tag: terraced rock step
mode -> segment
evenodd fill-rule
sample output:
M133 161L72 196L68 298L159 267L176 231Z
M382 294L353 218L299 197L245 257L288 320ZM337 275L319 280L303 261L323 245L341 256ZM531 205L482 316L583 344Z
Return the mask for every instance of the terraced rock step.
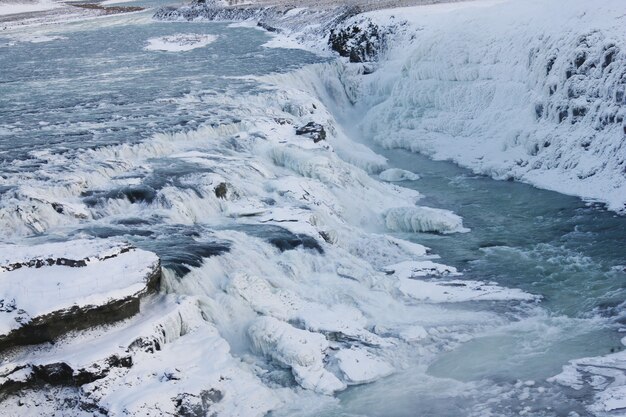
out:
M161 276L160 261L156 255L118 242L91 240L77 240L77 241L29 246L9 245L0 245L0 339L0 351L16 346L34 344L52 341L69 331L110 323L130 317L139 312L140 297L157 290Z

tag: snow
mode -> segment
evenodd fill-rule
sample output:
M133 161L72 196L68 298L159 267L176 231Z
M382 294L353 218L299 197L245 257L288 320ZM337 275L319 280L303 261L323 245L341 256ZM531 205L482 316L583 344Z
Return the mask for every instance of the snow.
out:
M180 406L194 407L206 397L216 415L260 416L285 405L281 398L332 395L352 384L370 383L391 374L406 357L406 348L423 355L426 364L437 350L447 348L503 321L499 313L442 304L489 300L534 302L535 296L491 283L462 279L457 269L435 262L427 247L386 234L390 232L468 232L459 216L449 211L415 205L422 195L387 181L417 179L414 173L387 169L385 158L350 139L320 96L334 94L344 104L361 96L359 73L336 63L256 78L264 87L250 95L223 94L166 99L180 106L193 99L228 116L223 123L155 135L142 142L58 153L33 152L29 161L45 167L23 177L8 172L0 184L20 184L1 198L2 235L20 243L33 236L61 234L86 225L106 226L130 217L140 219L158 218L167 227L189 228L198 237L228 242L229 250L216 256L206 256L182 278L166 268L163 274L163 290L169 295L142 302L140 315L113 326L72 333L54 346L25 347L7 361L10 366L35 365L66 361L75 371L100 366L112 354L132 357L132 367L111 369L106 376L77 388L81 402L108 410L109 415L146 415L183 414ZM0 274L34 280L28 288L44 285L64 288L63 297L35 306L31 299L22 301L37 312L136 292L140 262L155 261L154 256L137 249L107 260L97 258L111 248L96 241L77 241L76 245L56 244L3 249L0 266L55 256L89 260L83 268L43 267L32 277L18 275L24 268ZM125 197L105 199L95 207L87 207L82 196L90 190L108 191L142 183L164 159L169 164L191 164L195 169L156 190L154 199L137 203ZM203 46L212 40L192 33L149 39L150 45L159 50L180 51ZM296 128L312 122L323 126L328 138L318 142L295 134ZM288 250L270 241L278 233L269 226L309 240ZM0 402L0 412L12 413L19 406L15 403ZM8 379L28 379L25 371L14 371ZM309 16L302 10L294 10L286 18ZM100 291L94 295L92 276L98 276ZM41 283L46 271L55 279ZM224 184L226 191L218 197L216 190ZM38 409L26 403L31 416ZM329 16L327 12L314 12L313 16ZM53 204L63 206L63 212L54 210ZM318 70L329 76L321 81ZM74 271L57 274L61 268ZM275 378L281 372L290 378Z
M342 372L349 383L361 384L371 382L389 375L395 370L390 364L372 355L364 349L342 349L335 355L339 368Z
M384 171L379 174L379 178L384 181L390 182L411 181L419 180L420 176L409 171L396 168L391 168Z
M473 301L504 301L519 300L530 301L537 298L532 295L524 292L518 289L511 289L505 288L495 285L477 281L463 280L430 281L410 279L399 279L398 288L402 293L414 299L426 302L443 303Z
M286 323L272 317L260 317L247 329L254 347L260 352L269 356L283 365L291 368L294 376L301 386L325 394L331 394L336 391L344 389L345 385L333 374L325 369L323 362L325 352L329 347L328 341L322 335L304 330L297 329Z
M50 10L61 6L58 3L50 0L38 1L27 1L14 2L10 1L0 3L0 16L34 12Z
M623 210L626 202L626 176L623 169L625 117L623 83L620 79L626 60L620 47L626 40L622 1L612 0L597 4L579 0L569 2L565 11L560 1L481 1L377 11L363 14L345 23L372 22L386 28L407 21L406 28L396 34L375 73L362 78L361 93L357 101L361 133L386 147L401 147L426 154L436 159L450 159L477 172L501 179L516 179L544 188L606 202L611 210Z
M406 261L385 267L385 270L397 279L397 287L401 293L415 300L432 303L447 303L486 300L493 301L506 301L521 300L528 301L537 300L536 296L517 289L512 289L499 286L494 283L487 283L478 281L451 279L449 277L462 275L454 268L427 260L422 261ZM426 337L426 331L420 326L414 326L401 331L400 337L408 341L418 340Z
M181 403L194 407L206 402L205 409L225 415L237 415L251 417L262 416L279 405L279 399L256 378L245 371L243 366L231 356L228 345L219 335L216 329L203 319L197 301L189 297L157 296L142 303L142 314L109 328L97 328L77 333L50 346L45 346L7 358L0 369L0 384L28 379L33 368L62 361L70 366L76 375L80 372L104 373L97 381L80 386L79 392L85 402L93 406L106 408L111 416L159 416L165 414L182 414ZM41 415L43 407L34 400L23 396L20 405L20 415L30 416ZM132 367L111 366L113 357L131 357ZM204 392L212 392L211 401L198 400ZM0 410L10 410L9 401L0 403Z
M388 210L385 215L385 220L386 226L390 231L403 232L418 232L453 233L465 233L470 231L462 225L462 218L448 210L438 209L420 206L413 207L399 207Z
M211 35L193 34L193 33L188 34L180 33L178 34L149 39L147 46L143 49L155 51L182 52L204 47L214 42L217 38L217 36Z
M160 261L153 253L117 245L111 242L79 240L71 243L58 243L35 246L1 245L0 252L5 259L0 260L0 291L4 307L0 323L0 334L5 335L35 319L56 312L67 310L73 307L102 306L112 301L135 297L145 292L148 278L155 273ZM85 262L85 266L70 267L66 264L72 260ZM43 266L34 266L37 261L44 262ZM52 266L46 263L48 259L55 262Z

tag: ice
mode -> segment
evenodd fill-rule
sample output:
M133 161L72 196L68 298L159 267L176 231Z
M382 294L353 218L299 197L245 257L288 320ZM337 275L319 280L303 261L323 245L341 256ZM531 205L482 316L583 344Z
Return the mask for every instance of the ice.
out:
M430 281L411 279L400 279L398 287L401 292L417 300L434 303L476 301L484 300L489 301L498 301L519 300L530 301L536 299L536 297L517 289L510 289L482 282L465 280Z
M620 415L626 408L626 352L622 351L608 355L596 357L577 359L564 366L561 373L551 378L549 380L577 390L590 389L594 394L594 401L586 406L593 415L604 416Z
M419 180L420 176L409 171L404 170L395 168L391 168L384 171L379 174L379 178L384 181L390 182L411 181Z
M371 382L391 374L395 370L392 366L383 360L380 359L363 349L343 349L334 355L339 368L342 372L349 383L354 383L359 384Z
M298 383L304 387L325 394L330 394L345 388L345 384L329 371L324 368L323 360L325 356L325 351L329 348L329 344L325 337L319 334L297 329L286 323L271 317L260 317L249 327L248 331L253 345L257 350L284 365L290 367Z
M401 207L388 210L385 215L385 223L388 230L399 232L431 232L447 234L448 233L462 233L469 232L469 229L463 227L462 218L448 210L437 209L419 206L413 207Z
M417 192L388 182L397 179L415 180L415 173L388 169L386 159L351 139L336 117L362 97L364 67L350 68L339 62L304 68L293 73L245 77L246 92L217 89L198 93L196 80L183 80L192 90L183 97L160 97L165 105L189 106L189 116L201 120L210 108L209 120L157 133L139 143L69 149L65 152L33 151L23 164L35 166L29 171L8 172L0 180L0 213L2 234L16 243L53 236L82 237L90 233L126 233L140 244L181 251L188 249L171 236L179 232L195 244L211 238L226 244L228 250L200 254L194 262L184 260L163 271L162 290L169 295L142 301L140 314L121 323L71 333L59 343L23 348L6 362L12 366L40 367L62 362L71 368L73 378L83 370L106 369L94 382L66 385L53 402L59 406L68 401L115 415L203 414L260 416L284 406L284 399L317 403L351 385L370 383L392 374L398 365L418 355L421 367L437 353L505 321L498 312L481 310L481 305L451 307L442 303L488 300L535 301L535 296L494 284L462 279L455 268L431 261L436 257L425 246L400 239L400 232L448 233L466 231L460 217L449 211L414 205L422 196ZM84 270L108 261L92 259L92 253L107 253L108 246L92 250L78 238L77 246L43 246L2 255L5 263L29 262L31 258L54 252L68 258L91 259ZM149 39L156 49L181 51L208 44L208 36L184 34ZM330 12L295 10L285 17L307 26ZM33 416L50 386L30 388L25 408ZM326 132L323 140L296 134L298 128L312 123ZM27 382L34 374L14 368L2 376L7 381ZM114 355L132 360L132 366L107 366L107 360ZM97 296L76 285L67 300ZM144 262L154 258L142 251L132 250L122 255ZM0 412L15 413L18 401L0 403ZM96 271L107 277L119 269L104 267ZM113 292L123 281L106 280ZM178 59L194 54L177 54Z
M501 179L516 179L541 187L604 202L613 210L624 210L626 183L623 168L625 116L623 82L619 80L624 68L624 56L619 45L623 44L626 34L620 15L623 5L619 0L607 1L597 5L581 0L569 2L565 11L559 1L480 1L370 12L346 22L346 26L368 19L381 27L391 27L405 20L407 30L397 32L375 73L363 78L357 105L362 134L387 147L402 147L440 159L450 159L475 171Z
M4 2L0 5L0 16L5 15L43 11L50 10L61 6L57 2L49 0L39 1L32 1L24 0L26 1Z
M148 39L148 45L144 47L146 50L157 51L182 52L204 47L214 42L217 38L217 36L211 35L193 34L193 33L188 34L181 33L157 38Z

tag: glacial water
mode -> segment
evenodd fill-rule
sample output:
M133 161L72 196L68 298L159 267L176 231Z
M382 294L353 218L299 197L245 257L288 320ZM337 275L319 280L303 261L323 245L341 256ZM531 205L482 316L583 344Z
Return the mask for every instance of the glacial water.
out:
M443 353L428 365L410 367L403 373L366 387L360 387L342 394L342 400L359 414L375 416L439 416L482 415L513 415L525 410L531 415L568 415L571 411L586 415L580 404L587 393L562 390L544 381L557 373L572 358L603 355L625 349L621 342L626 292L626 218L604 209L601 205L583 202L578 198L535 188L526 184L493 180L444 161L433 161L424 156L401 150L385 150L369 145L388 158L391 166L409 170L420 175L420 180L401 183L424 193L424 205L450 209L461 215L470 233L459 235L401 234L397 236L427 245L447 263L456 266L467 278L493 281L543 296L537 307L522 311L508 311L510 322ZM481 308L502 308L495 303Z
M587 392L572 392L545 381L571 359L602 355L624 348L620 343L626 286L626 218L575 198L512 182L495 181L445 162L436 162L414 153L373 148L389 159L389 165L418 173L422 179L401 184L425 194L422 204L452 210L463 217L470 234L399 234L395 236L430 246L443 263L457 267L467 279L495 282L542 296L542 300L533 304L490 302L466 303L443 306L449 316L459 311L459 323L447 324L447 331L455 334L455 343L404 352L405 367L393 375L368 385L352 387L334 398L302 394L302 403L290 403L275 416L505 416L523 413L536 416L567 416L571 411L583 415ZM150 21L149 13L107 18L106 24L76 23L59 27L58 39L35 43L0 38L0 202L11 205L11 190L30 181L55 187L58 175L75 174L77 183L91 167L82 164L81 154L117 145L142 143L157 134L194 131L204 126L234 126L246 119L246 101L236 104L238 97L253 97L263 87L251 77L298 68L324 59L303 51L261 47L270 37L259 30L213 23L162 23ZM182 276L206 258L229 251L229 242L213 237L213 230L235 230L282 245L302 245L316 250L315 243L279 228L206 222L174 222L150 205L167 186L195 195L201 193L188 176L210 171L209 167L160 155L120 177L126 185L113 189L90 189L81 196L83 203L98 214L92 219L58 227L52 233L32 231L38 240L62 239L83 234L100 237L120 236L160 255L165 266ZM180 33L217 35L217 40L207 46L182 53L144 50L148 39ZM463 321L466 312L488 312L484 328Z

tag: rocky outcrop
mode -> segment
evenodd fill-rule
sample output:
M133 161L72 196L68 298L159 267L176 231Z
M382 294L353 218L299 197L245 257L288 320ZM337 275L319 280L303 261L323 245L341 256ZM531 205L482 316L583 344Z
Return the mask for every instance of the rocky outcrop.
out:
M357 63L376 61L380 52L384 47L385 39L379 27L371 22L365 26L351 25L343 28L331 29L328 41L330 48L341 56L349 58L350 62Z
M326 132L323 126L314 122L310 122L305 125L296 129L296 135L301 135L306 136L312 139L316 143L322 140L326 140Z
M0 260L0 339L0 351L16 346L50 342L67 332L115 322L133 316L139 312L140 297L157 291L161 275L160 262L157 256L122 243L80 240L78 241L31 246L3 245L0 250L6 257Z

